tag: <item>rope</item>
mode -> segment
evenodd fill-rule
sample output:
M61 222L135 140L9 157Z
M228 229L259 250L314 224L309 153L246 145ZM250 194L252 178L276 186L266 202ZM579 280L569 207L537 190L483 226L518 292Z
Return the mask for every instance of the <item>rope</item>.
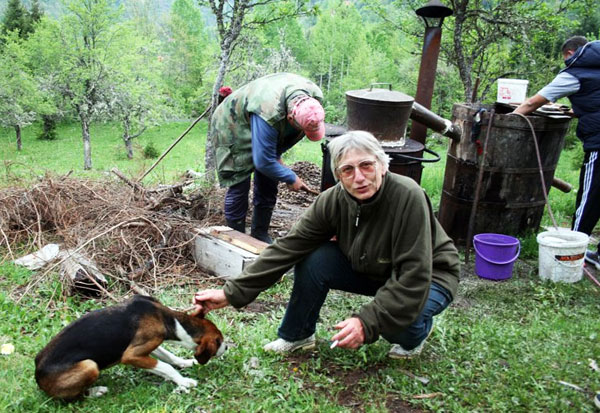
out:
M559 229L555 219L551 209L548 197L548 193L543 174L543 170L541 158L536 134L532 124L528 117L522 114L513 112L512 114L517 115L523 118L528 124L531 130L538 164L538 168L540 175L541 182L545 201L549 215L555 228L555 229Z

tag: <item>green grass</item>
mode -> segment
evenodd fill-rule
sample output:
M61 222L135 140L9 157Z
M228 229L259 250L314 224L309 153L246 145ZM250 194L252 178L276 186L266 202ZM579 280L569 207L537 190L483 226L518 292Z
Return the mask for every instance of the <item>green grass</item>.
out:
M170 122L163 125L152 127L134 141L134 160L128 160L119 125L113 123L93 124L90 131L91 138L92 170L84 171L83 144L79 124L63 124L58 127L56 140L48 141L36 139L40 127L34 126L23 129L23 147L20 152L16 150L15 135L12 129L0 129L0 157L4 162L0 171L0 179L9 180L13 177L30 177L49 171L61 175L72 171L73 176L92 178L102 178L110 175L110 170L115 167L129 177L134 178L141 176L157 159L144 159L143 148L150 143L162 154L187 128L192 122ZM183 138L145 179L143 183L169 183L178 179L186 170L191 169L200 172L204 170L204 151L207 123L201 121Z
M185 371L185 375L199 379L200 385L188 394L172 395L175 386L149 373L122 366L103 371L97 384L110 387L109 394L99 399L66 404L51 400L38 390L33 379L33 358L51 337L69 322L100 303L72 298L60 303L51 311L46 310L47 301L56 287L50 280L16 305L5 293L30 278L28 271L5 264L0 283L0 309L4 317L0 330L0 342L12 342L17 350L12 355L0 357L0 411L33 412L76 411L171 412L222 411L322 411L326 412L353 411L358 405L365 411L385 411L396 399L410 401L415 408L434 411L486 411L501 412L592 411L591 392L600 389L600 374L588 367L588 359L600 361L599 310L598 294L588 283L560 284L541 282L533 271L520 270L510 282L496 283L469 278L460 285L460 298L443 315L421 357L411 361L396 361L385 357L390 345L382 340L356 351L330 350L328 340L333 334L331 326L346 317L367 299L338 293L331 293L322 312L317 334L319 338L317 351L287 356L272 355L261 351L262 345L274 338L292 282L288 277L258 298L268 311L260 312L237 311L230 308L211 313L210 317L234 344L223 357ZM190 289L165 290L159 298L168 305L176 306L193 294ZM576 384L590 393L582 393L561 385L560 381ZM406 371L429 380L427 386L406 375ZM443 393L431 399L417 400L414 395ZM171 347L181 355L190 354Z
M585 279L572 285L541 281L537 274L537 245L534 233L522 238L523 252L511 279L501 283L482 280L473 275L472 264L466 265L457 300L444 312L421 357L410 361L390 360L386 355L390 345L382 339L357 351L330 350L328 340L334 334L331 326L352 314L367 298L332 292L323 309L317 331L318 351L283 357L262 352L262 346L275 337L293 283L289 277L258 297L264 312L223 309L209 315L234 345L223 357L185 371L183 375L196 378L201 383L188 394L173 394L174 385L146 372L120 365L102 372L98 384L110 387L109 394L99 399L66 404L48 399L36 386L33 376L35 355L61 328L87 311L102 306L102 302L62 296L58 274L50 274L18 303L9 294L21 291L33 273L5 262L0 265L0 344L11 342L16 348L15 353L0 358L0 412L176 412L289 411L306 412L399 411L410 408L439 412L593 412L592 394L600 389L600 374L589 367L589 359L600 363L600 291ZM56 142L36 141L32 128L25 128L22 154L16 152L11 130L0 130L0 154L5 162L1 177L34 176L50 171L61 174L72 170L76 176L102 178L113 166L132 176L141 173L153 163L142 158L142 149L149 141L161 152L189 126L185 121L151 129L139 139L135 160L127 161L118 128L111 125L95 125L92 131L93 171L83 171L81 140L77 126L61 125ZM165 159L158 171L147 179L149 183L174 181L187 169L202 170L205 124L197 126ZM441 162L425 164L422 183L436 206L439 202L444 170L446 142L432 145L442 156ZM564 194L554 189L550 191L550 201L559 224L569 226L576 193ZM306 141L296 146L283 158L287 164L306 159L321 166L321 145ZM556 175L576 186L579 166L573 164L579 147L562 153ZM194 288L175 287L163 290L158 298L169 306L184 307L191 299ZM430 380L426 385L409 376L407 372ZM583 393L564 385L560 381L583 387ZM416 395L440 393L435 397L417 400ZM177 354L189 356L189 352L171 347ZM547 212L542 224L551 225Z

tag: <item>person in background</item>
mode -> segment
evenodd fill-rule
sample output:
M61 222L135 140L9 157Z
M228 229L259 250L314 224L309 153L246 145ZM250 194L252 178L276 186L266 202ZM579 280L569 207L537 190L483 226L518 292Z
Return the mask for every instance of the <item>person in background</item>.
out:
M224 86L220 88L218 92L218 103L216 104L221 104L225 98L231 94L233 92L231 87L227 86Z
M331 141L328 146L331 156L331 168L339 183L320 194L286 236L280 238L264 250L256 260L244 270L240 277L226 282L223 288L200 291L194 295L195 313L204 313L229 305L240 308L254 301L258 295L278 281L294 265L294 284L284 317L278 330L279 338L263 347L266 351L287 352L314 347L316 326L321 307L331 289L374 297L371 301L350 313L347 318L333 326L338 332L331 337L334 346L351 350L375 342L381 336L393 344L388 355L393 358L407 358L420 354L426 339L432 330L434 316L441 313L455 297L459 280L459 256L456 248L434 215L430 201L424 191L413 179L388 172L389 158L372 134L362 131L351 131Z
M212 141L216 156L218 178L221 186L227 187L224 210L227 226L241 232L245 232L251 176L254 172L253 191L253 214L250 234L256 239L272 243L268 230L277 196L279 180L285 182L292 191L310 190L306 184L290 169L282 164L281 155L306 136L310 141L318 141L324 137L324 111L322 106L323 94L319 87L311 81L298 75L289 73L276 73L259 78L241 87L227 96L215 111L212 120Z
M584 160L580 171L579 184L576 200L576 206L571 229L590 235L600 218L600 160L599 156L600 146L600 41L588 42L586 38L581 36L574 36L565 41L561 49L566 68L560 71L554 80L532 97L528 99L515 109L514 113L529 114L545 104L566 96L570 100L574 114L579 119L576 132L579 139L583 142ZM600 242L595 251L587 251L585 255L585 261L600 270Z

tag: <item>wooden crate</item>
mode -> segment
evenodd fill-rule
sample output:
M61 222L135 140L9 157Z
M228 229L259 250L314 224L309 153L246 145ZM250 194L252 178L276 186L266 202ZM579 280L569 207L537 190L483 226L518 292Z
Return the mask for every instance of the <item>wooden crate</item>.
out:
M198 229L195 236L194 251L197 266L208 273L215 276L227 279L238 277L247 266L256 259L261 251L269 245L253 238L246 234L241 233L225 226L215 226L206 228Z

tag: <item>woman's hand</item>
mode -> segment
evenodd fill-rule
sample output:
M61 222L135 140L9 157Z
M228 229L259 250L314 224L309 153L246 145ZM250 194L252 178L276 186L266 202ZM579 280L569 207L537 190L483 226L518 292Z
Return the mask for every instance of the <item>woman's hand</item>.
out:
M207 290L202 290L195 293L194 300L194 304L195 308L192 312L192 315L196 315L200 314L205 315L210 311L221 308L226 307L229 303L222 289L211 289Z
M337 347L356 349L363 345L365 339L363 327L360 319L356 317L352 317L341 322L334 326L334 329L341 330L330 339L334 342L338 341Z

